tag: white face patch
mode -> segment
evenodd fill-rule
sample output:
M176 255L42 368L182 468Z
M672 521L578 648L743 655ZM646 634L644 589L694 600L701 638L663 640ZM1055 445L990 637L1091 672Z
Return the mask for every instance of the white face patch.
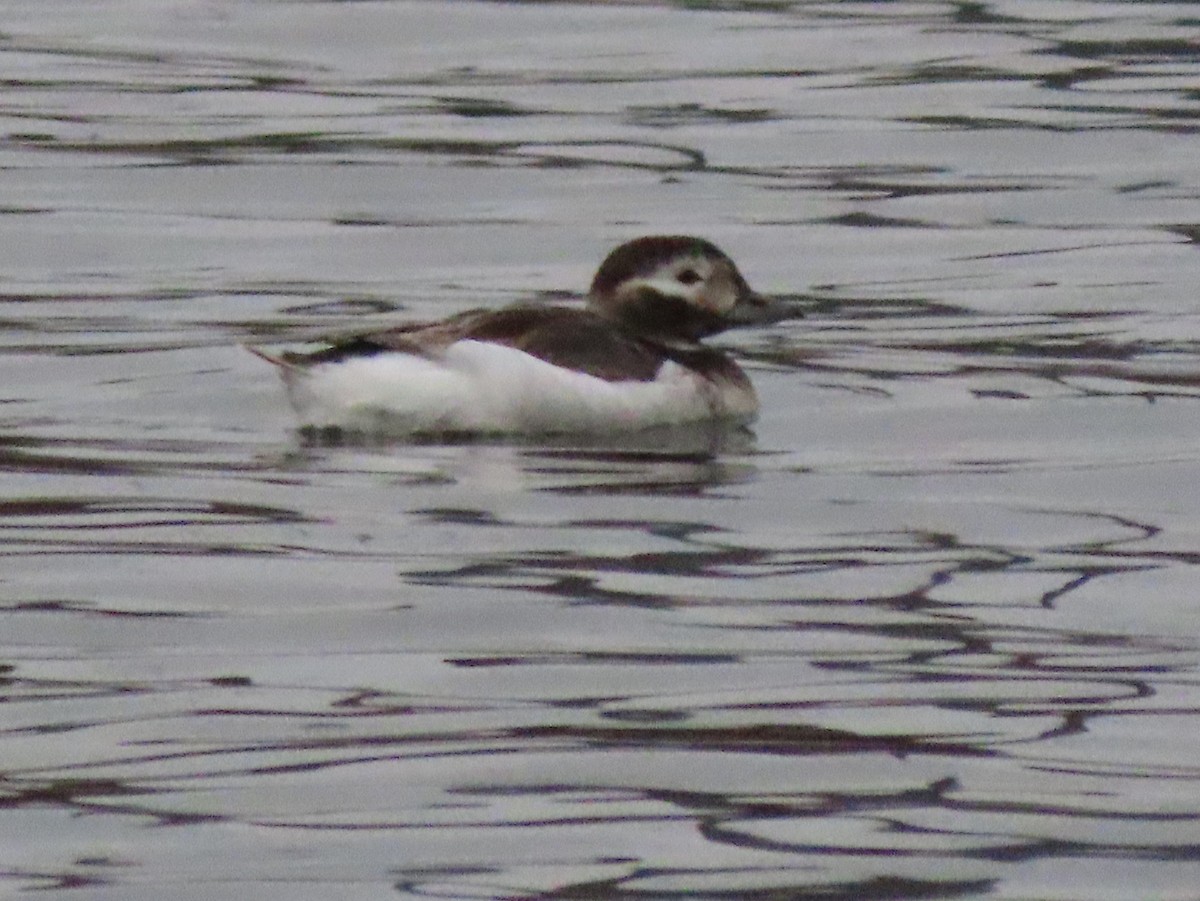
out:
M663 265L646 278L636 281L653 289L658 294L683 299L693 306L722 315L728 312L738 302L738 292L736 282L728 264L701 256L692 256L673 260Z

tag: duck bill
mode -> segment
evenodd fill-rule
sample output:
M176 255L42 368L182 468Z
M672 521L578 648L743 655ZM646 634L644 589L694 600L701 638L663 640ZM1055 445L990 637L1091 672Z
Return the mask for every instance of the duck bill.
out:
M803 316L797 304L751 291L743 295L727 315L728 319L736 325L750 325L767 324L789 319L797 319Z

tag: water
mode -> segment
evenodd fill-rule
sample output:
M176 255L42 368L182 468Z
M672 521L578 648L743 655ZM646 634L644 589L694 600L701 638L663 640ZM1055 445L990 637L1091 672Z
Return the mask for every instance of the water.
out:
M90 899L461 898L1181 899L1200 898L1200 689L1198 363L1200 52L1195 4L1096 2L607 5L61 0L53 4L0 3L0 459L4 471L0 516L0 892ZM622 239L662 231L701 233L730 252L756 288L803 302L808 317L722 339L750 370L765 404L754 434L700 432L619 443L319 446L300 441L274 374L241 348L523 298L576 298L603 254Z

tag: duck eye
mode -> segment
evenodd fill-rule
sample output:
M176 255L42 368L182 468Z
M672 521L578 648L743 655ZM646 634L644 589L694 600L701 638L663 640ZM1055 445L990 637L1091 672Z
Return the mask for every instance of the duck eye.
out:
M677 281L685 285L691 285L701 281L701 276L696 270L688 268L677 274Z

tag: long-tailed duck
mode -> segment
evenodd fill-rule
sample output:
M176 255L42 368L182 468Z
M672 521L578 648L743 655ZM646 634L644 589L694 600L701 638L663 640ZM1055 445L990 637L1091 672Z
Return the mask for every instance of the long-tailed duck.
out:
M700 343L701 339L734 326L768 322L796 314L751 289L730 258L709 241L689 236L648 236L620 245L608 255L593 278L584 309L528 305L462 312L443 321L403 325L342 340L314 352L273 354L250 349L279 369L291 401L306 426L380 434L499 433L522 434L601 433L714 420L748 423L759 409L757 394L743 371L728 355Z

